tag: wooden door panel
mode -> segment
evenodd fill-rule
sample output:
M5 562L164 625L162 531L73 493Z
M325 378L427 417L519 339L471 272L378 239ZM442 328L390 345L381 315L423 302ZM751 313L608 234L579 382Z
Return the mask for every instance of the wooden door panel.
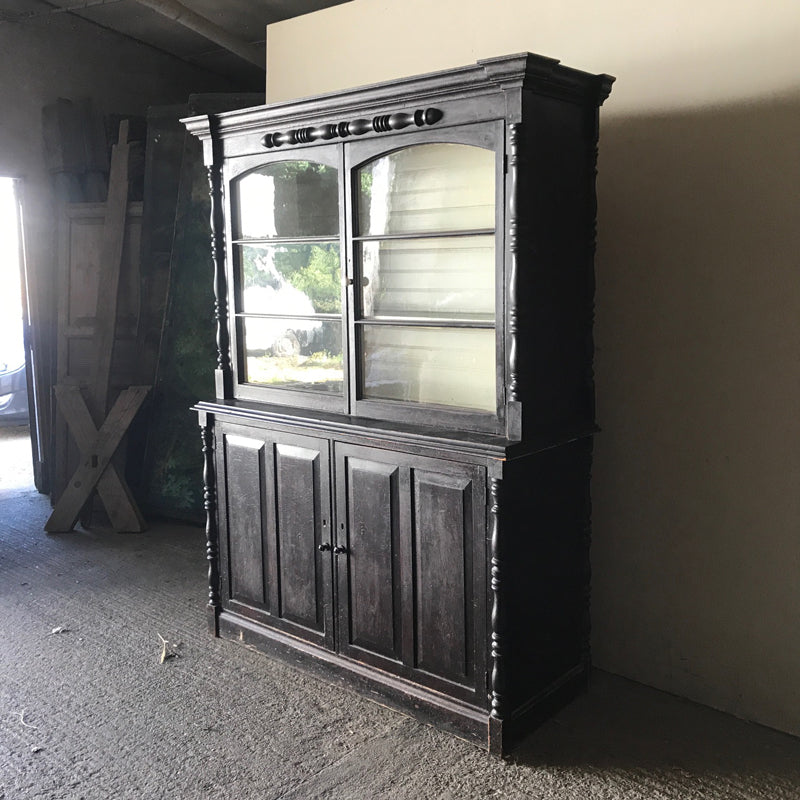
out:
M329 445L328 440L224 422L217 428L223 444L220 502L221 540L220 562L223 599L234 612L328 648L334 647L332 567L330 548L330 498ZM324 552L318 548L323 543L328 547Z
M453 476L415 470L413 482L414 492L414 585L416 601L415 640L415 658L417 667L452 680L463 682L472 674L473 623L471 605L473 563L471 555L472 529L472 484L469 478L459 475Z
M280 616L308 628L322 632L324 628L322 573L318 568L318 546L321 501L320 494L320 450L279 443L275 444L275 468L276 542Z
M348 549L336 559L339 622L338 649L345 655L375 665L429 687L455 694L468 701L483 704L485 656L481 644L485 621L485 471L484 467L368 447L336 444L336 469L338 541Z
M224 442L226 470L227 526L229 533L227 541L230 599L267 608L268 600L263 566L265 562L263 489L264 481L266 445L264 439L255 439L237 435L224 435Z
M391 658L399 658L400 639L399 598L399 566L396 556L398 544L398 501L399 469L396 465L351 458L347 460L347 570L348 574L347 595L349 614L348 643Z

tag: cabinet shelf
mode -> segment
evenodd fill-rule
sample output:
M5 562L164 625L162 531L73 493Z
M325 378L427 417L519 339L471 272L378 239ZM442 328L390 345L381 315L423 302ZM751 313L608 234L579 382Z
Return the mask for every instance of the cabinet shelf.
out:
M235 312L234 316L237 318L242 318L263 319L267 320L272 319L307 321L330 320L341 322L342 318L341 314L320 313L314 314L296 314L276 313L274 314L268 313L246 312Z
M443 231L427 231L395 233L368 235L352 235L353 242L387 241L465 237L493 235L496 232L494 228L483 228L479 229L462 229Z
M292 237L253 237L237 238L232 240L232 244L237 245L260 245L273 246L292 244L321 244L338 243L340 237L336 236L294 236Z
M495 325L493 320L468 319L448 317L422 317L382 316L380 317L365 317L354 321L356 325L387 326L430 327L465 328L493 329Z

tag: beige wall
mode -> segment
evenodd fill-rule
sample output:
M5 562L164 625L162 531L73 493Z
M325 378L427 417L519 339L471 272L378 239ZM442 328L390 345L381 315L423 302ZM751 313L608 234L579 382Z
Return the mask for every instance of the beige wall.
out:
M800 734L800 192L800 5L790 0L572 1L554 4L533 0L357 0L337 7L268 27L267 97L275 101L473 62L479 58L527 50L558 58L571 67L617 75L618 81L601 114L596 367L599 424L594 474L593 645L596 665L786 731Z
M635 0L569 0L556 4L539 0L356 0L267 27L267 99L272 102L398 77L473 63L476 59L528 50L555 58L572 67L617 75L620 79L608 114L661 110L739 100L796 89L800 70L800 10L794 0L657 0L648 4Z

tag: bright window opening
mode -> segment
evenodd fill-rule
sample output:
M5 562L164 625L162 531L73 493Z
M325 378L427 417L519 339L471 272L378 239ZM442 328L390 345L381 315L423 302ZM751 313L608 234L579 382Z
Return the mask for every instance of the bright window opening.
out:
M0 178L0 415L24 416L27 411L27 395L25 389L25 353L23 341L23 319L20 274L19 222L17 201L15 195L13 178Z

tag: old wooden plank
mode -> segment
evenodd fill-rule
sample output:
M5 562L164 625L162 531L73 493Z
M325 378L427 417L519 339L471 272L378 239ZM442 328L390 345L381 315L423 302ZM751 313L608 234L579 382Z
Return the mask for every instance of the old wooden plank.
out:
M90 387L90 406L94 419L99 423L104 418L107 405L111 365L117 316L119 280L125 233L128 191L128 121L124 120L120 123L118 144L114 146L112 153L105 221L100 275L95 322L95 342L96 360Z
M132 386L121 393L99 430L95 426L79 386L66 384L55 386L59 409L66 420L81 451L82 462L68 483L45 526L47 532L64 532L73 528L86 502L96 487L115 530L122 531L142 531L145 523L128 488L118 472L112 460L127 430L149 391L149 386Z

